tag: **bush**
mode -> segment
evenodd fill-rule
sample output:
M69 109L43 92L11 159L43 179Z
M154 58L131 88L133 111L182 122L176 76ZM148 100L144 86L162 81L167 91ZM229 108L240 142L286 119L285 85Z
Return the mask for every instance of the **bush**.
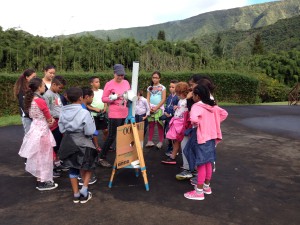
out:
M214 72L205 73L200 73L201 74L210 76L216 85L217 87L214 96L218 101L222 101L240 103L255 103L258 95L258 79L239 74L232 73ZM18 113L18 105L17 101L13 96L13 86L19 75L0 75L0 92L1 96L0 101L1 106L0 112L0 116L9 115L13 115ZM62 74L67 82L66 88L73 86L77 86L81 87L85 86L89 86L88 78L94 74L81 73L83 74ZM163 72L161 82L168 89L169 84L172 79L176 79L180 81L188 81L191 76L191 72L179 73L167 72ZM139 88L145 90L150 85L151 79L151 73L145 73L141 72L138 80L139 84ZM97 73L96 75L100 78L102 88L104 87L105 83L113 78L112 74ZM127 74L126 77L131 83L131 75Z

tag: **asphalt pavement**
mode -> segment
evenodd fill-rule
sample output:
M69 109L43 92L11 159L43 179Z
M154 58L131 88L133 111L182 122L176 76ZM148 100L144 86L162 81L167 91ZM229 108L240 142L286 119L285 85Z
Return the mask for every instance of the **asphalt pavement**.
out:
M217 147L217 154L216 171L213 175L211 183L213 194L206 197L204 201L196 201L185 199L183 194L193 188L188 180L184 181L175 180L175 175L180 172L181 156L177 158L177 165L165 165L161 164L165 149L159 150L154 147L150 148L144 148L144 154L150 190L146 192L142 176L136 177L133 169L121 169L117 171L112 188L107 187L112 169L96 168L97 182L89 187L93 194L93 198L86 204L73 204L72 199L72 193L67 173L63 173L62 177L55 179L59 186L54 190L41 192L35 189L35 178L25 171L24 160L17 155L23 138L23 130L21 126L10 126L0 128L0 221L0 225L19 224L38 225L57 224L66 225L89 224L93 225L102 224L120 224L124 225L153 224L289 224L300 224L300 106L233 106L224 108L230 113L227 119L222 125L223 140ZM108 158L112 163L114 159L114 152L110 152ZM157 135L154 140L157 142Z

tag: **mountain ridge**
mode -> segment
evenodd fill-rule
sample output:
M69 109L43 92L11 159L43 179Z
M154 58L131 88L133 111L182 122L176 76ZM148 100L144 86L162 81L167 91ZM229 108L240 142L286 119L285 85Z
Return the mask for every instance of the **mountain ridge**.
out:
M124 38L133 38L138 41L145 42L152 39L156 39L159 31L162 30L166 33L166 39L171 41L182 40L190 40L196 37L207 34L220 32L232 29L241 30L249 30L249 29L261 27L273 24L279 20L289 18L300 15L300 0L283 0L285 1L267 2L269 3L258 4L224 10L219 10L200 14L186 19L171 21L164 23L140 27L126 28L122 28L111 30L99 30L86 32L82 32L65 36L74 36L91 35L98 38L107 39L114 41Z

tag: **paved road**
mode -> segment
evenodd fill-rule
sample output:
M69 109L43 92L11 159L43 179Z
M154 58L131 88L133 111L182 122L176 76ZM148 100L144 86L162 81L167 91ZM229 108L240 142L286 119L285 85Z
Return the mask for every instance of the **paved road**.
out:
M23 161L17 154L22 140L23 132L21 126L13 126L0 128L0 199L0 224L26 224L30 225L41 224L96 224L233 224L300 224L300 106L235 106L225 108L229 111L229 116L222 126L224 141L219 144L217 150L217 170L213 175L212 186L213 194L202 201L194 201L185 199L182 194L192 188L188 181L179 181L175 180L175 174L180 171L179 164L175 166L162 165L160 161L163 156L163 151L159 151L154 148L144 149L144 155L146 162L150 191L145 191L142 177L136 178L133 171L128 169L118 170L112 189L107 187L111 169L97 168L96 173L99 181L90 187L94 198L85 205L73 204L70 186L66 173L55 181L60 185L57 189L47 192L40 192L34 189L35 179L24 171ZM113 153L110 153L110 160L113 161ZM179 156L178 162L182 161Z

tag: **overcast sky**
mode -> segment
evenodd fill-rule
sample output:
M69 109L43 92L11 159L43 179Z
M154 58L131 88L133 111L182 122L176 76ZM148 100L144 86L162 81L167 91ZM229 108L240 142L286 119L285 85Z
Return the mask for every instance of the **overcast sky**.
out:
M245 6L260 3L273 1L275 0L178 0L106 0L53 0L49 1L39 0L2 0L0 8L0 26L5 30L10 28L21 29L34 35L38 35L48 37L57 35L70 34L84 31L105 30L143 26L147 26L165 22L184 19L207 12L218 10Z

